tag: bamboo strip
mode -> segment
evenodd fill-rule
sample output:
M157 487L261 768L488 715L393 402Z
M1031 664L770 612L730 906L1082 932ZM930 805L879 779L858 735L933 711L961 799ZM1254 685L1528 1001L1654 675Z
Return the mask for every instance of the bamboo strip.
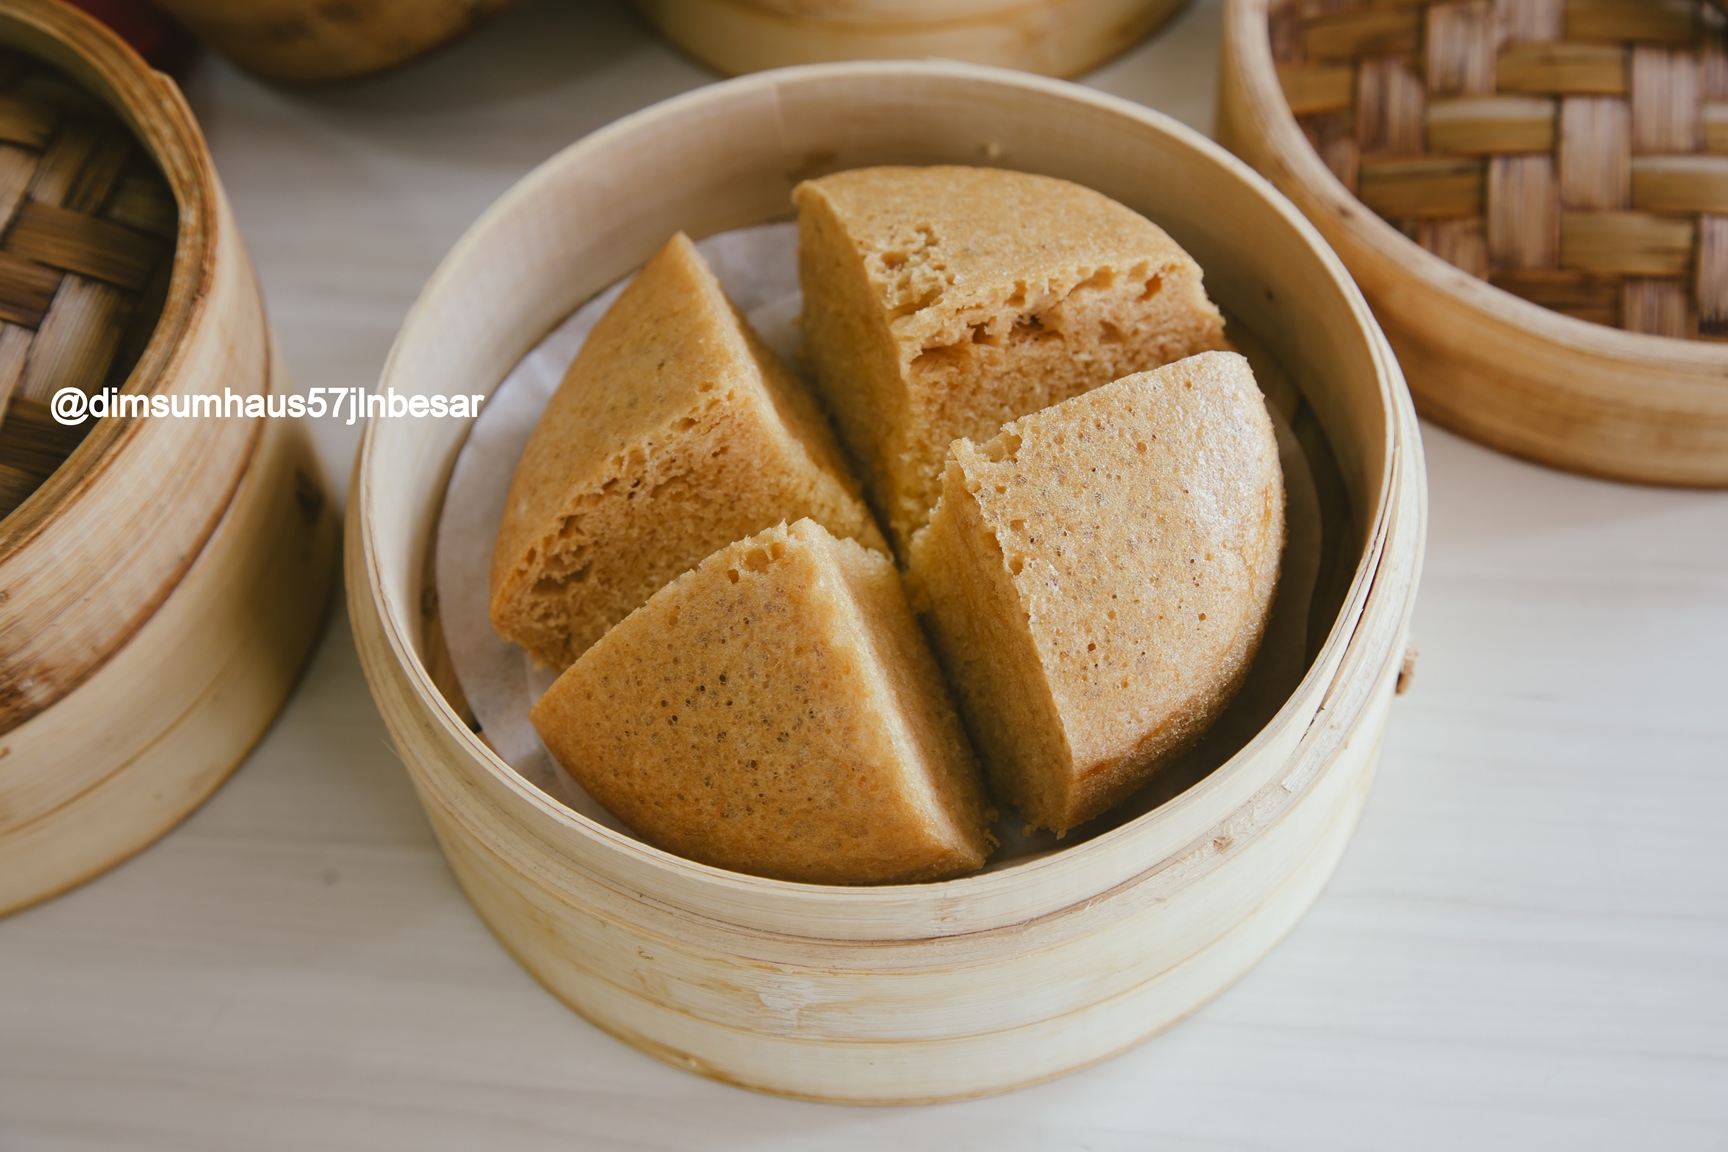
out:
M39 158L37 153L6 144L0 144L0 232L4 232L13 219L18 208L23 202L34 176Z
M1698 325L1701 334L1716 336L1728 335L1728 216L1704 215L1699 220L1699 243L1696 288Z
M172 242L178 226L178 208L156 173L133 172L120 180L103 214L108 220Z
M1293 114L1308 115L1349 109L1353 106L1356 85L1355 68L1348 65L1318 65L1297 64L1279 67L1278 75Z
M1558 154L1560 169L1560 195L1563 208L1586 210L1622 210L1631 207L1631 179L1630 108L1625 100L1596 97L1568 97L1562 102Z
M1619 278L1597 276L1566 270L1493 271L1488 278L1494 286L1560 314L1610 327L1619 327L1621 323L1622 287Z
M1419 244L1461 270L1479 278L1486 278L1490 272L1484 220L1478 216L1422 220L1418 222L1415 238Z
M15 393L23 373L34 332L31 328L0 321L0 428L2 428L9 402Z
M1418 8L1376 5L1348 9L1321 16L1308 23L1304 43L1306 58L1310 60L1351 60L1364 57L1395 57L1412 62L1416 60L1421 37L1422 13Z
M1552 155L1494 156L1487 161L1486 216L1487 242L1491 260L1496 266L1514 269L1537 269L1554 267L1558 253L1558 191Z
M1496 65L1498 91L1556 95L1571 94L1624 95L1628 90L1628 51L1619 45L1562 42L1508 45L1499 52Z
M1501 46L1560 41L1565 35L1565 0L1496 0L1496 19Z
M52 106L33 101L0 95L0 141L20 145L29 149L40 150L52 136L59 123L59 111Z
M134 150L127 132L110 118L102 123L70 119L42 154L29 194L33 201L82 214L92 213L105 201Z
M164 253L164 246L154 239L117 224L79 212L31 200L23 206L6 240L5 249L15 256L90 276L135 291L144 287Z
M1705 151L1716 154L1728 154L1728 102L1710 102L1702 105L1700 115Z
M74 387L91 394L105 383L131 312L130 301L110 284L72 274L65 275L33 344L20 389L20 395L47 402L62 387Z
M1700 57L1700 86L1702 98L1707 101L1728 98L1728 44L1724 44L1724 30L1713 30L1706 38Z
M0 250L0 320L34 329L40 325L60 285L62 274L59 270L47 267Z
M1629 331L1680 339L1688 338L1693 332L1686 285L1677 280L1642 278L1627 278L1623 287L1622 325Z
M1699 155L1636 156L1631 163L1631 208L1641 211L1664 213L1711 213L1728 216L1728 157Z
M1638 41L1689 44L1695 41L1701 31L1696 4L1691 0L1566 0L1566 34L1569 39L1619 41Z
M1424 147L1426 94L1421 80L1405 60L1394 58L1363 59L1357 69L1356 138L1362 156L1408 156L1423 153Z
M1690 271L1697 228L1694 220L1638 212L1564 212L1560 218L1560 266L1598 274L1661 277L1683 277Z
M1492 0L1467 0L1463 2L1429 4L1426 10L1426 34L1424 38L1426 83L1429 96L1475 96L1492 94L1495 89L1495 71L1497 44L1497 22Z
M15 506L30 495L81 442L85 428L63 426L53 419L47 403L22 395L13 395L5 406L5 421L0 426L0 513Z
M1546 152L1555 148L1556 101L1539 97L1485 96L1429 102L1426 119L1429 151L1441 153L1474 154Z
M1630 83L1632 118L1632 149L1634 153L1685 153L1698 151L1702 145L1700 122L1700 77L1696 54L1637 44L1631 52Z
M1417 159L1363 161L1360 168L1358 195L1362 202L1379 214L1388 218L1457 217L1482 214L1484 201L1484 167L1481 159L1425 157Z

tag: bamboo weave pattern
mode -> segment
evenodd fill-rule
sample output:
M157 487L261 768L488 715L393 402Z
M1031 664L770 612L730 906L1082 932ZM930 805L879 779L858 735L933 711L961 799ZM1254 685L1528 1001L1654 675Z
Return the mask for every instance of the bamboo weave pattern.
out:
M65 428L52 421L47 404L57 390L72 385L88 393L124 383L152 334L166 298L178 220L178 209L166 181L127 128L108 107L51 66L16 52L0 50L0 518L22 503L75 448L90 425Z
M1634 331L1681 338L1728 338L1728 19L1718 5L1700 0L1271 0L1269 32L1283 92L1306 135L1328 167L1362 202L1431 252L1505 290L1570 316Z

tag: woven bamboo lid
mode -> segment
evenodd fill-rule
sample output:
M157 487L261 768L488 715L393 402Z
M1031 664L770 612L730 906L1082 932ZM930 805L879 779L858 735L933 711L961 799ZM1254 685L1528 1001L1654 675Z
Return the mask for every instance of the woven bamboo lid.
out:
M1270 15L1273 52L1285 94L1307 137L1334 174L1370 208L1450 263L1523 298L1577 318L1638 332L1677 337L1728 337L1728 16L1704 0L1470 0L1440 4L1397 0L1273 0Z
M178 220L176 203L164 178L125 124L107 107L57 68L19 52L0 49L0 518L14 510L73 452L91 424L63 426L52 420L48 404L59 389L73 386L88 394L124 384L154 330L167 294Z

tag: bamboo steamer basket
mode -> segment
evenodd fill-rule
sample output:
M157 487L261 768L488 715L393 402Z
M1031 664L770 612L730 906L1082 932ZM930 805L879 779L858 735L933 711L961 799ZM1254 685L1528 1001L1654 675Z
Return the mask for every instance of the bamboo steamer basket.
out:
M1688 326L1689 284L1697 284L1706 312L1728 308L1728 219L1686 211L1698 187L1721 199L1723 163L1718 157L1638 154L1630 160L1628 194L1598 206L1632 211L1561 211L1559 203L1503 220L1510 249L1537 249L1525 263L1608 264L1624 272L1627 322L1675 331L1676 336L1630 331L1551 310L1468 273L1417 242L1358 200L1309 143L1290 108L1273 56L1267 0L1229 0L1226 8L1218 138L1269 178L1312 220L1354 274L1400 359L1421 414L1488 446L1554 467L1618 480L1699 487L1728 486L1728 343L1677 338ZM1451 51L1472 17L1490 55L1484 74L1493 77L1493 19L1547 16L1571 38L1551 44L1500 44L1500 71L1512 63L1595 68L1604 77L1559 83L1607 94L1586 99L1623 108L1628 74L1643 75L1672 98L1683 81L1698 100L1698 74L1659 43L1644 44L1642 26L1700 20L1686 1L1645 4L1611 0L1565 6L1553 0L1515 0L1504 4L1430 4L1424 26L1413 5L1356 11L1346 2L1328 24L1381 20L1382 42L1362 42L1376 69L1404 70L1420 102L1422 56ZM1526 145L1540 166L1556 140L1565 153L1572 108L1534 119L1539 138ZM1337 64L1326 71L1345 95L1369 67ZM1540 295L1543 273L1495 276L1531 295ZM1579 139L1571 157L1561 155L1561 179L1601 143ZM1470 111L1460 102L1431 105L1427 134L1436 132L1434 111ZM1455 80L1430 58L1428 88ZM1634 107L1634 143L1641 154L1657 146L1636 141L1646 114ZM1503 106L1542 104L1547 96L1497 99ZM1439 251L1449 250L1436 229L1418 230ZM1610 312L1619 311L1619 289L1610 281ZM1326 79L1316 70L1287 80ZM1609 227L1620 239L1590 236Z
M278 710L317 633L334 561L335 524L303 428L289 421L234 416L199 418L105 417L96 421L67 460L0 524L0 914L39 901L99 873L153 841L203 800L244 756ZM273 357L252 270L203 143L180 92L101 26L53 0L8 0L0 6L0 43L53 63L120 116L166 179L178 206L174 255L160 318L121 390L183 404L200 395L259 395L288 388L287 375Z
M1080 74L1119 54L1165 22L1187 0L897 0L637 0L645 15L676 45L717 70L732 75L790 65L851 60L938 57L1065 77Z
M663 103L595 133L544 164L494 205L443 262L401 330L379 385L412 394L488 392L570 310L643 261L677 228L697 236L786 216L792 184L807 175L874 163L995 163L1075 179L1157 219L1203 264L1212 296L1266 339L1294 372L1334 447L1349 495L1348 590L1304 681L1271 723L1227 764L1158 809L1085 842L997 871L939 883L856 889L771 881L694 864L609 830L548 799L494 755L433 681L441 641L424 572L445 483L466 431L457 421L375 421L363 437L347 519L347 579L357 644L373 693L458 880L493 933L548 989L601 1028L679 1067L766 1092L835 1101L910 1102L977 1096L1043 1080L1100 1060L1181 1018L1243 974L1292 926L1328 879L1362 807L1402 657L1424 537L1426 504L1419 435L1394 359L1344 269L1295 210L1246 168L1200 136L1145 108L1055 81L957 63L811 65L732 81Z
M473 30L515 5L519 0L371 0L365 3L332 3L327 0L153 0L211 46L245 68L268 79L291 82L321 82L355 78L403 64Z

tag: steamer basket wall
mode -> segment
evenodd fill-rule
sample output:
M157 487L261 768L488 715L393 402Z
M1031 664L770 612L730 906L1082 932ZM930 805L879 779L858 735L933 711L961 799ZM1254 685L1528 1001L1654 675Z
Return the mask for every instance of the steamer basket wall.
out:
M1413 413L1392 356L1342 267L1291 207L1240 164L1194 133L1147 109L1053 81L965 65L904 63L802 67L721 84L657 106L596 133L544 164L498 202L445 259L401 331L379 387L430 394L490 391L543 334L585 299L644 260L677 228L698 235L786 216L792 184L811 173L877 163L992 162L1069 178L1121 199L1165 226L1202 264L1215 299L1258 332L1293 371L1332 443L1349 492L1352 563L1342 606L1300 687L1270 724L1225 765L1160 808L1082 843L999 871L936 884L838 889L739 876L676 858L575 815L524 782L463 724L428 674L422 573L445 482L466 430L454 421L377 421L364 437L348 519L347 572L358 646L374 694L459 881L497 938L549 989L602 1028L676 1065L763 1091L830 1100L896 1102L976 1096L1046 1079L1104 1058L1192 1011L1253 965L1301 915L1331 874L1365 798L1403 651L1422 548L1426 499Z
M1227 0L1220 90L1219 139L1288 195L1336 250L1361 287L1399 357L1422 415L1491 447L1557 468L1614 479L1657 484L1728 487L1728 344L1627 331L1552 311L1471 275L1424 248L1359 201L1317 155L1290 110L1272 54L1266 0ZM1600 6L1598 15L1616 25L1672 18L1685 4ZM1572 223L1664 224L1696 231L1696 214L1668 219L1653 213L1578 213ZM1626 72L1619 45L1578 43L1557 48L1593 49ZM1411 5L1380 15L1419 28ZM1347 94L1352 70L1342 65L1328 69ZM1525 4L1525 8L1572 14L1579 6ZM1698 156L1702 168L1720 176L1722 158ZM1526 146L1538 152L1552 146L1554 125L1546 124L1547 137ZM1557 199L1550 207L1562 238L1567 224ZM1629 288L1669 283L1628 277ZM1682 266L1698 257L1686 248L1675 254ZM1527 220L1519 228L1532 233L1542 231Z
M83 881L143 848L197 806L245 755L278 710L311 647L327 599L336 526L303 430L293 423L232 415L218 418L102 418L52 476L0 523L0 914L36 902ZM179 208L175 254L163 312L123 391L168 399L287 389L287 375L274 360L252 269L200 135L179 91L97 23L52 0L8 0L0 6L0 43L47 60L119 114L165 177Z

